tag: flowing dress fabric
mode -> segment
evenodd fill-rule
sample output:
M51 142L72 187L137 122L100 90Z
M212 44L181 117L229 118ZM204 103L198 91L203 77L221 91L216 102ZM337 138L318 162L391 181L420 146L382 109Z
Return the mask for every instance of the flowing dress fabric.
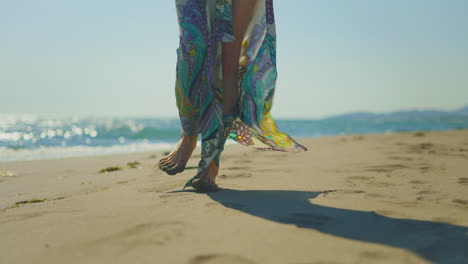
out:
M294 151L306 150L306 148L284 133L278 131L276 124L270 114L277 75L276 64L276 37L273 4L272 0L258 0L254 10L253 15L243 39L239 63L238 84L239 101L233 111L223 116L222 57L222 42L234 42L232 7L232 0L176 0L176 5L178 18L180 43L177 52L176 81L176 101L183 130L185 135L192 135L201 134L202 152L197 174L185 185L188 186L192 180L200 176L213 160L219 165L219 161L225 142L228 137L241 144L263 150Z

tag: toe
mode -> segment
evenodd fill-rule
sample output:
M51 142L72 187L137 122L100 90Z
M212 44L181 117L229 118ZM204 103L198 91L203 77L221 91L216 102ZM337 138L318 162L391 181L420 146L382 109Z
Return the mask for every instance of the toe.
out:
M163 162L160 162L158 165L160 169L164 169L168 167L168 165L169 165L171 164L166 161Z
M160 165L167 163L167 162L169 159L168 155L167 157L161 158L158 163Z
M159 164L160 169L165 170L169 169L174 166L173 165L170 161L166 161L166 162Z

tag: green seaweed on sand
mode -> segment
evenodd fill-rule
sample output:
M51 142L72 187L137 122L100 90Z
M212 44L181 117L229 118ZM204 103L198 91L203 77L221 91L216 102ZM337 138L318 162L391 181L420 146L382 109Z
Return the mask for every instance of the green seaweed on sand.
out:
M117 181L119 182L115 182L118 184L126 184L130 181Z
M107 190L111 188L109 187L102 187L92 190L89 191L84 194L87 194L94 193Z
M104 173L116 171L122 170L122 167L118 166L111 166L100 170L99 173Z
M127 163L127 167L130 168L137 168L141 167L141 163L137 161L133 161L135 162L131 162Z
M170 151L167 151L162 154L166 156L170 154Z
M22 201L17 202L10 206L5 208L0 209L0 214L10 209L17 208L24 205L29 204L45 202L50 201L61 200L69 197L71 196L63 196L61 197L54 198L48 199L34 199Z
M47 201L47 199L30 199L32 200L28 200L17 202L14 204L17 206L25 204L29 204L43 202Z
M413 136L418 137L423 137L427 134L426 133L419 131L421 132L417 132L413 133Z
M134 178L133 179L118 181L115 183L120 184L126 184L132 181L133 181L137 180Z

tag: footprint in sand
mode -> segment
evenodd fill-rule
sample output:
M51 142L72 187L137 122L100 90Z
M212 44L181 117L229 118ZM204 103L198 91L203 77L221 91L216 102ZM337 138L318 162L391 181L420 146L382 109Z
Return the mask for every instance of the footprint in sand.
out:
M159 194L159 198L161 198L161 202L165 204L166 204L171 201L178 200L182 200L185 202L193 201L195 198L191 192L187 192L189 193L168 193L160 195Z
M408 161L412 161L415 160L411 157L394 156L390 156L389 159L393 160Z
M0 220L0 224L3 224L11 222L17 222L34 218L42 216L48 213L50 213L46 211L41 211L43 212L36 212L20 214L3 216Z
M167 193L169 194L165 194L159 195L159 198L168 198L183 197L187 197L192 195L189 193Z
M416 194L421 195L425 195L436 194L437 192L430 190L424 190L420 191Z
M138 192L163 192L174 189L178 188L182 188L180 187L183 186L183 182L169 182L167 183L162 183L154 184L151 186L146 187L138 190L140 191Z
M380 172L384 172L386 173L391 172L395 170L401 169L405 169L409 168L408 166L401 164L386 164L384 165L379 165L371 166L367 167L367 171Z
M378 193L368 193L364 195L366 196L364 197L375 198L391 198L390 196Z
M450 156L464 157L462 158L464 158L468 157L466 153L467 151L468 153L468 149L456 147L454 148L450 148L446 149L446 153L443 153Z
M234 166L236 167L232 167L224 168L224 170L248 170L251 168L247 167L239 166Z
M415 184L426 184L427 182L419 180L413 180L408 183Z
M262 150L257 150L256 152L262 153L262 156L269 159L270 161L271 159L278 160L283 160L292 156L288 153L282 152L269 152L267 153Z
M362 181L366 181L374 179L374 177L368 176L350 176L346 178L349 180L355 180Z
M421 173L425 173L429 171L431 169L433 169L429 166L423 166L419 167L419 168L421 172Z
M363 140L366 138L364 136L360 135L358 136L356 136L351 139L355 140Z
M223 254L207 254L205 255L200 255L196 256L189 260L188 264L215 264L219 263L228 264L255 264L255 262L246 258L237 255Z
M278 172L289 172L291 171L287 169L265 168L260 168L256 169L250 169L250 171L258 172L261 173Z
M468 185L468 178L458 178L458 179L457 183L463 185Z
M370 181L374 179L374 177L368 176L349 176L346 178L346 182L348 186L352 186L353 187L357 185L355 184L362 184L359 182L363 181L365 182ZM356 183L357 182L359 183Z
M391 182L383 181L378 181L380 182L376 182L366 183L369 185L375 187L388 187L398 185L396 184Z
M335 195L336 193L337 195L344 194L358 194L365 193L365 191L361 190L326 190L328 191L323 191L322 194L324 197L329 194Z
M419 143L421 144L409 145L409 151L413 153L422 153L427 150L435 151L435 145L431 143Z
M83 244L85 250L94 251L99 250L100 247L109 247L109 245L114 246L116 251L120 254L128 252L136 248L160 246L166 245L184 234L185 224L181 222L150 222L135 225L131 227L110 235L92 241L86 242ZM81 248L76 246L71 249Z
M20 214L3 215L0 219L0 224L5 224L11 222L17 223L18 222L35 218L43 216L48 214L67 213L72 213L79 212L82 210L78 210L73 210L53 211L42 211L32 212Z
M452 202L459 205L463 205L468 206L468 200L460 199L456 199L452 200Z
M246 159L242 159L234 161L234 163L239 164L247 164L252 163L252 160Z
M364 181L365 184L376 187L385 187L394 186L395 184L390 182L384 181L378 181L380 182L371 181L376 178L375 177L367 176L350 176L346 178L347 182L360 181Z
M220 178L227 179L231 179L244 178L248 178L252 177L252 173L246 172L242 173L232 174L223 174L219 176Z
M451 148L445 145L440 144L424 143L419 143L421 144L411 145L407 148L410 153L416 153L420 154L424 153L442 155L455 156L464 158L468 157L465 153L467 149L461 148Z

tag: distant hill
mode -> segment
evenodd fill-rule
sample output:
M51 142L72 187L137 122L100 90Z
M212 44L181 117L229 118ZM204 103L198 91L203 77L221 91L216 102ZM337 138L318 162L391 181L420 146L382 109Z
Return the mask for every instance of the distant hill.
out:
M457 118L468 118L468 106L464 107L454 111L430 110L405 110L379 114L375 113L367 112L355 112L339 115L331 116L322 120L352 120L356 121L361 120L366 121L364 120L383 119L387 120L418 119L424 119Z
M467 115L468 113L468 106L466 106L456 111L455 112L459 114Z

